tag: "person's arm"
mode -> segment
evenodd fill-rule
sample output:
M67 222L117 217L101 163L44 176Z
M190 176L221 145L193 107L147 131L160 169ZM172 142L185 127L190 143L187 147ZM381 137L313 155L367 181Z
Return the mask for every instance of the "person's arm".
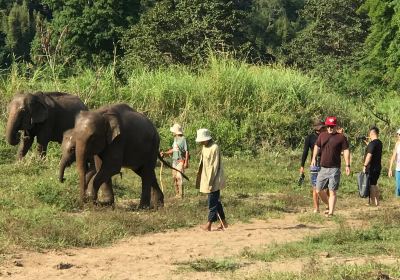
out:
M320 149L321 148L316 145L314 145L312 157L311 166L316 166L316 157L319 152Z
M183 146L184 144L184 152L185 150L184 158L184 162L183 166L186 170L188 168L189 164L189 154L188 147L186 139L185 140Z
M388 176L391 177L393 176L392 169L393 162L395 161L397 154L397 147L399 143L400 142L396 142L389 164Z
M219 146L216 146L215 149L212 150L212 154L210 156L210 167L209 171L210 171L209 178L208 187L209 185L209 190L211 190L213 186L219 167L220 163L220 150Z
M349 149L345 149L344 151L343 149L343 154L346 166L346 175L350 175L350 151Z
M309 136L305 138L304 143L303 151L302 155L301 160L300 174L303 174L304 172L304 166L308 155L310 139L309 139L310 137Z
M164 157L166 155L170 156L171 154L172 156L173 150L172 148L164 152L162 150L160 153L161 157Z
M366 169L370 162L372 157L372 153L367 153L367 154L364 161L363 171L365 174L366 170Z
M189 165L189 153L190 152L186 151L185 156L184 168L187 169Z

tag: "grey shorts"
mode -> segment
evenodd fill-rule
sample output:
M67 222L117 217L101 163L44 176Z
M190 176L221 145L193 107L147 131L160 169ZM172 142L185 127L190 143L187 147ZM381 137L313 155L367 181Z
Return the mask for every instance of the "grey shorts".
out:
M329 189L334 191L338 190L340 181L340 177L341 173L340 168L329 168L321 167L321 169L318 173L318 175L316 183L316 189L319 191L328 187Z

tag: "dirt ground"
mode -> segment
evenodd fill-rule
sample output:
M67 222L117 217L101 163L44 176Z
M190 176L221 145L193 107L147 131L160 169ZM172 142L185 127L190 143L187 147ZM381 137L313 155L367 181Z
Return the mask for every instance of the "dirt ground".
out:
M281 243L299 240L310 234L317 234L324 230L338 226L330 221L322 225L302 224L297 221L298 214L287 214L279 219L269 219L268 221L254 220L250 223L238 223L231 225L224 231L216 231L206 232L197 227L129 238L116 243L110 247L98 248L70 249L61 251L33 252L19 252L7 257L0 270L0 279L143 279L150 279L154 280L163 279L223 279L224 275L207 272L195 272L181 269L178 263L196 260L213 258L217 260L238 254L245 248L258 249L273 243ZM296 260L287 262L271 263L256 262L245 266L234 272L235 276L243 275L242 279L266 269L273 271L301 271L305 264L303 260ZM363 261L359 259L345 259L336 261L359 263ZM396 261L388 259L384 262L392 263Z

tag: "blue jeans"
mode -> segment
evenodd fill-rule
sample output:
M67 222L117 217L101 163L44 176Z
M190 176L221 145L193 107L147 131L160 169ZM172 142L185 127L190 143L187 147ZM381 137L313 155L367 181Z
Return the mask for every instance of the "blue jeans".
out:
M398 197L400 197L400 171L397 171L397 169L395 174L396 180L396 184L395 195Z
M210 222L214 222L218 220L217 212L219 214L221 219L224 220L225 220L225 216L224 212L223 207L220 201L220 190L214 192L212 192L208 194L208 204L209 210L208 221Z

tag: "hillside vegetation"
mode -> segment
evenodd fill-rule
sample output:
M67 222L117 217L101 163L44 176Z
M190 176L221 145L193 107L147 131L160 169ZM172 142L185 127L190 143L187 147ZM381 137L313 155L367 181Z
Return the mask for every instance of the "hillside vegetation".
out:
M276 145L287 147L299 147L314 118L323 118L329 115L336 115L352 141L359 135L365 134L369 125L376 124L383 130L383 137L387 133L393 133L394 127L377 117L377 109L369 110L370 103L374 103L393 123L399 118L395 112L395 105L400 103L399 99L395 93L387 97L377 96L366 99L350 98L337 93L321 78L303 74L298 71L278 65L272 66L257 66L230 59L212 56L206 68L195 72L185 67L172 67L155 70L135 69L126 80L118 79L114 67L99 68L92 70L85 68L77 68L68 76L58 74L53 76L50 68L29 69L26 65L14 64L10 75L3 75L0 82L2 122L4 128L7 104L16 92L53 91L63 91L78 95L92 109L105 105L120 102L128 103L137 110L145 113L156 125L161 133L164 146L169 144L166 140L170 137L169 128L175 122L182 123L191 146L195 145L194 141L196 129L203 127L209 127L228 155L241 152L254 153L272 148Z

